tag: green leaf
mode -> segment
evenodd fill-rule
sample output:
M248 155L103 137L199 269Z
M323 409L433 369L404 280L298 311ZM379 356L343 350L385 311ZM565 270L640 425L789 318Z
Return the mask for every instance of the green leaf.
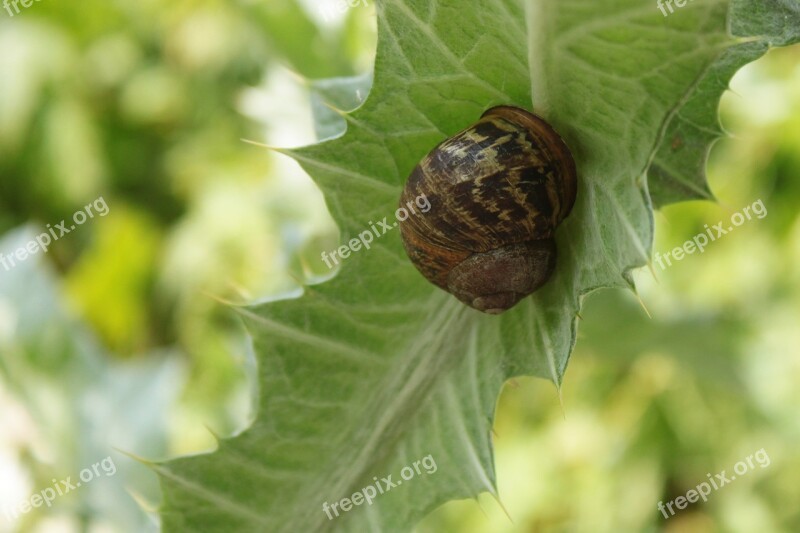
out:
M745 38L745 42L727 47L703 73L694 90L676 111L674 118L670 121L657 154L648 172L651 195L655 204L660 205L692 199L711 199L712 195L706 183L705 168L708 152L715 141L723 135L717 116L719 102L728 85L729 81L740 67L759 58L772 46L783 46L800 41L800 4L793 0L742 0L731 3L729 19L732 35Z
M656 161L650 184L663 202L709 194L701 173L709 142L719 133L715 108L731 74L776 42L787 44L798 39L773 22L780 5L791 12L797 4L774 1L756 6L751 2L692 2L665 18L654 5L635 0L594 1L446 0L387 0L378 3L379 42L374 85L365 104L346 116L347 134L291 153L321 186L345 243L380 220L391 224L402 186L415 164L438 142L467 126L491 105L510 104L533 109L550 121L573 150L581 177L577 205L557 233L558 271L543 289L500 317L479 314L427 283L409 263L394 229L345 260L336 278L288 299L241 310L259 354L260 404L254 426L233 440L221 440L219 450L210 456L177 460L158 467L165 495L163 518L165 531L405 531L430 510L450 499L475 497L483 491L496 495L491 433L495 401L505 380L518 375L539 375L560 385L576 335L577 316L583 296L602 287L634 287L628 271L649 262L653 228L647 169ZM331 521L323 511L323 502L334 503L391 474L396 481L402 468L431 454L437 472L424 473ZM670 152L671 136L679 134L689 153ZM745 32L746 42L728 36L728 23Z
M324 140L334 138L346 132L346 122L340 113L353 111L359 107L366 98L373 81L371 73L353 77L316 80L310 84L311 94L311 103L315 124L315 131L319 140Z
M692 199L714 199L707 185L705 171L707 156L713 143L724 134L718 120L718 107L720 99L734 73L743 65L760 57L769 48L766 43L758 41L731 46L704 72L694 91L680 107L669 124L658 151L648 171L650 193L656 206Z

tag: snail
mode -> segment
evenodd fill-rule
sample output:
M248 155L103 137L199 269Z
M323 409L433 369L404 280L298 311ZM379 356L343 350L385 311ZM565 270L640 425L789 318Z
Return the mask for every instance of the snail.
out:
M570 213L577 195L577 175L574 160L567 145L550 125L540 117L520 108L509 106L498 106L487 110L476 123L440 143L414 168L399 199L401 207L423 194L434 207L425 213L418 213L400 222L403 245L411 261L426 279L475 309L490 314L502 313L542 286L553 275L556 260L555 229Z

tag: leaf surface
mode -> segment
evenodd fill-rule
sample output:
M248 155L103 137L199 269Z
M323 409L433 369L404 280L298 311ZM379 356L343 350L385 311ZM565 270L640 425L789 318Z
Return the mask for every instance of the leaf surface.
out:
M259 355L259 413L251 428L235 439L223 440L213 455L181 459L159 466L166 501L162 513L165 531L406 531L430 510L448 500L496 492L490 435L496 399L505 380L517 375L537 375L560 385L576 337L577 315L584 295L603 287L633 287L629 272L649 261L653 229L648 177L658 203L710 195L702 173L709 144L720 134L715 107L733 72L774 45L796 42L798 35L778 22L797 15L797 4L780 0L760 2L695 1L666 17L652 4L634 0L473 0L387 0L377 2L379 43L372 89L364 105L346 115L346 134L290 153L320 185L345 243L381 220L392 228L370 245L345 259L336 278L287 299L242 310ZM488 106L510 104L534 110L553 124L573 150L579 171L579 194L574 210L557 232L558 268L549 284L500 317L479 314L426 282L407 260L393 222L400 191L413 166L438 142L471 124ZM422 472L378 497L330 520L322 509L391 474L396 482L403 468L430 455L437 465L434 473Z

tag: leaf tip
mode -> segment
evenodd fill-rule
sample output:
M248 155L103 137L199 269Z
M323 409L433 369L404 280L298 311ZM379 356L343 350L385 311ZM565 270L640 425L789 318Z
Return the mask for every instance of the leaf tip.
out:
M652 320L652 316L647 307L644 301L635 289L633 290L634 294L636 297L638 301L648 318Z
M153 467L156 466L156 463L150 460L140 456L132 452L115 447L112 446L112 449L121 454L139 463L149 467Z
M291 156L291 151L287 149L273 146L262 143L248 139L241 138L240 141L249 144L263 148L265 148L271 151Z
M491 494L498 504L503 511L506 516L511 523L514 524L514 521L509 512L501 500L499 496L499 495L494 492L491 493Z

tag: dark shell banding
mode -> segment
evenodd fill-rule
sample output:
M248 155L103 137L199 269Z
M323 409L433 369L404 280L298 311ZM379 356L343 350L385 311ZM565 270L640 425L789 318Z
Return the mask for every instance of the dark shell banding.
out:
M519 108L502 106L487 110L477 123L442 142L427 155L412 172L401 196L400 206L424 194L434 208L425 213L410 217L400 224L404 246L413 264L430 281L476 309L495 314L506 310L544 284L554 271L556 251L553 236L556 227L569 213L575 201L577 189L577 178L574 161L567 146L549 124L539 117Z

